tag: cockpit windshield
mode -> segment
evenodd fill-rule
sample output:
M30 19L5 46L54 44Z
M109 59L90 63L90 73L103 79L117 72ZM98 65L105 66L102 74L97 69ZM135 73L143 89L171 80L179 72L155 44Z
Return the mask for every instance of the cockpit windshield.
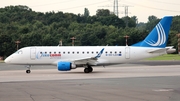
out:
M22 54L23 53L22 50L19 50L14 53L16 54Z

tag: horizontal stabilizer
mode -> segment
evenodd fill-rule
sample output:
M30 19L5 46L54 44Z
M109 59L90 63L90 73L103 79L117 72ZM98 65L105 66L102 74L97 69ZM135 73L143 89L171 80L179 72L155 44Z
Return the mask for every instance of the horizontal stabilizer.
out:
M159 49L155 49L157 48L149 50L146 52L151 53L157 53L166 52L166 49L165 48Z

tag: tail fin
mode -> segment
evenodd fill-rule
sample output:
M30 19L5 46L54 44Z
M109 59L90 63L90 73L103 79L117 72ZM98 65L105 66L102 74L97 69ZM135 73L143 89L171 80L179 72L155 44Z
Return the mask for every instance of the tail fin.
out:
M169 32L171 23L172 21L172 16L167 16L163 18L154 28L144 40L140 42L133 45L132 46L148 47L152 47L165 48L167 43L168 37Z

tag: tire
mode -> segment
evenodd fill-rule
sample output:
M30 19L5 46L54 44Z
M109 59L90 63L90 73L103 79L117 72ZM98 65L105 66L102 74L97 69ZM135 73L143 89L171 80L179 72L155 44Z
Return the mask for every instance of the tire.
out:
M32 72L30 70L26 70L27 75L28 74Z
M84 73L89 73L89 71L90 73L89 68L85 68L84 71Z
M88 68L90 73L91 72L93 71L93 68L92 67Z

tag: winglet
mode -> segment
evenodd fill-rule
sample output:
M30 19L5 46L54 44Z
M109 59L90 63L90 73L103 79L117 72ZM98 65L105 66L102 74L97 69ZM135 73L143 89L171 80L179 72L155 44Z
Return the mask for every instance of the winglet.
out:
M100 58L104 50L104 48L98 53L97 57L96 55L95 58Z
M141 42L137 43L131 46L147 47L154 47L161 48L165 48L167 43L168 37L169 32L171 23L172 21L172 16L167 16L163 18L154 28L145 39Z

